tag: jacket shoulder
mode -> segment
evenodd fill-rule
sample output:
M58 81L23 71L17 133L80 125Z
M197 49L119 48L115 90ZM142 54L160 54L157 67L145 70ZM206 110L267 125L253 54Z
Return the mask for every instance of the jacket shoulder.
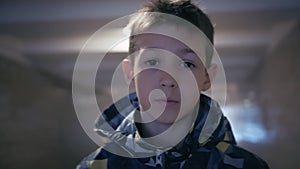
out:
M230 153L228 155L235 158L239 158L243 159L243 164L244 162L243 169L269 169L269 167L267 163L261 158L257 155L243 148L237 146L233 146L233 151ZM226 159L225 157L224 162L224 163L229 162L230 162L230 158Z
M97 168L96 166L101 166L105 165L106 159L113 155L110 154L112 153L107 152L107 151L100 147L101 148L99 148L91 153L87 156L81 160L81 161L76 167L76 169L92 169L96 167Z

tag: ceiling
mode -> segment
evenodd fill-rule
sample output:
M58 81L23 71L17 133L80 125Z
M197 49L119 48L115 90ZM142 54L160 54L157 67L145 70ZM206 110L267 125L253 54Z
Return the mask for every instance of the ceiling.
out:
M105 1L88 0L84 1L59 0L29 0L25 1L17 0L1 1L0 10L0 52L1 56L18 61L25 64L29 64L38 70L49 75L54 79L71 83L74 64L84 44L93 33L106 24L116 19L134 12L138 9L145 0L125 0L119 1L115 0ZM297 0L267 0L263 1L257 0L246 1L236 0L204 0L200 1L195 1L207 12L215 26L215 45L224 66L229 87L242 85L251 81L251 76L259 71L259 67L263 65L264 60L268 53L295 24L300 17L300 2ZM126 52L122 49L111 54L100 67L104 73L97 78L101 81L97 87L102 92L107 92L110 80L109 78L114 70L114 66L118 65L121 59L126 56ZM116 38L115 30L108 30L106 38ZM96 53L91 48L89 53ZM103 52L100 47L97 52ZM87 69L91 63L87 63L86 65Z

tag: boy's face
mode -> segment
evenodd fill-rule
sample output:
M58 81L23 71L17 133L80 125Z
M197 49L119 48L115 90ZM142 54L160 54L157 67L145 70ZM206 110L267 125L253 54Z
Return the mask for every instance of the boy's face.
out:
M201 91L207 90L210 86L210 80L205 67L200 58L187 46L181 42L170 37L156 34L144 34L136 36L135 45L139 50L134 57L134 63L126 65L127 69L125 72L128 77L133 76L134 81L133 81L139 102L142 116L145 115L154 119L158 122L163 123L171 124L177 120L181 119L192 112L199 98ZM185 32L184 36L191 39L193 35Z

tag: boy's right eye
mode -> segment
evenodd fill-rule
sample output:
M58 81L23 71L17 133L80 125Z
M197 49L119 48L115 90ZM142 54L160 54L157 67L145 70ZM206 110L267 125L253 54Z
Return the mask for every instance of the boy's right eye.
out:
M158 64L158 61L154 59L150 59L152 60L147 60L145 63L149 66L154 66Z

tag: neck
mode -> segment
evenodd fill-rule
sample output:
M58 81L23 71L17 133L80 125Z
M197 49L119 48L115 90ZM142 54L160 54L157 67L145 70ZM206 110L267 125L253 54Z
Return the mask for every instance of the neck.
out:
M190 131L196 117L197 113L191 113L191 114L173 123L162 123L158 121L155 120L151 122L147 123L140 123L140 127L141 135L147 142L156 146L163 147L173 147L177 145ZM143 116L141 116L141 122L143 122Z

